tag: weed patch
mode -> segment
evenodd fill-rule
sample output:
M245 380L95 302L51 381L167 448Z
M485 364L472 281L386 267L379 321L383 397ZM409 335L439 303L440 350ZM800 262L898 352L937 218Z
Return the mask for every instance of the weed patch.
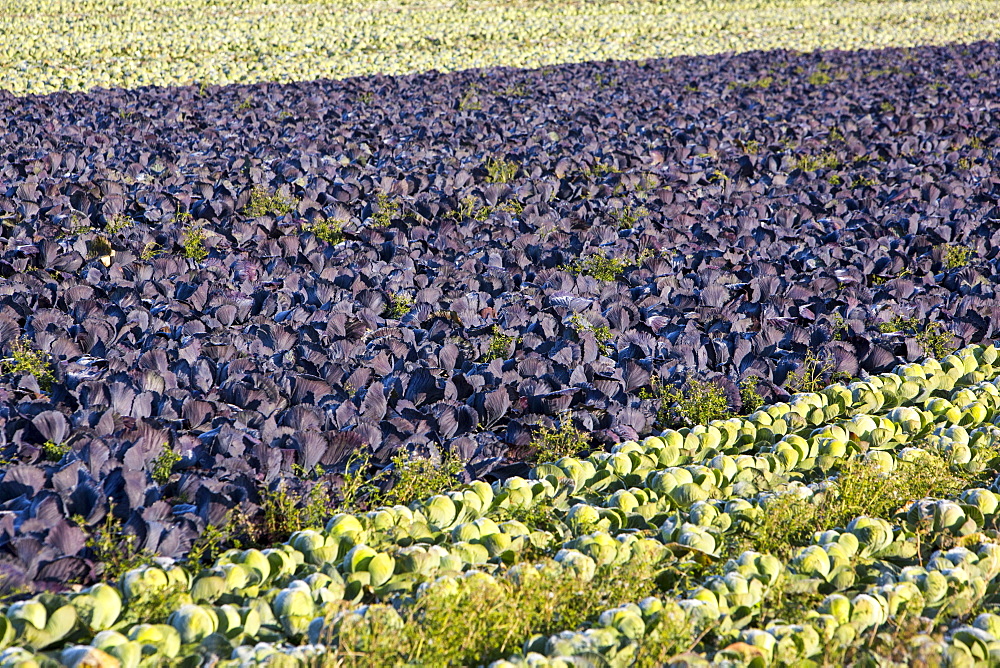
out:
M653 577L655 564L638 562L602 567L591 581L584 582L551 562L543 562L538 569L523 564L520 568L535 571L533 576L498 577L495 584L486 584L474 579L460 579L455 587L446 583L432 584L401 616L376 614L352 618L339 626L336 647L324 659L323 665L357 667L399 665L484 665L519 651L524 640L537 634L549 635L568 629L577 629L610 607L633 601L655 592ZM657 637L662 640L670 639L662 631Z
M833 80L828 73L821 71L812 73L808 78L808 83L815 86L819 86L828 84Z
M926 497L949 498L967 487L971 479L955 474L943 459L931 452L913 461L897 460L895 470L886 475L877 464L857 458L847 461L840 467L832 490L828 490L818 503L789 494L780 495L767 503L759 523L754 525L748 536L751 549L768 553L787 560L794 547L808 545L815 531L845 526L857 516L889 518L913 501Z
M100 575L104 581L116 581L128 571L150 562L152 557L147 551L135 549L138 538L135 533L125 533L120 519L114 516L114 504L110 504L101 526L86 539L86 547L92 552L95 562L103 567ZM73 519L77 525L84 529L85 521L78 516Z
M372 226L377 228L388 227L391 223L393 219L399 215L399 206L396 202L392 201L386 193L379 191L376 195L376 207L370 218Z
M878 324L879 331L883 333L894 333L899 332L914 335L925 355L939 359L954 351L953 336L943 328L941 324L932 320L922 324L917 317L904 318L896 315L891 320Z
M757 388L760 379L756 376L749 376L742 381L739 386L741 402L741 407L743 415L748 415L754 412L764 405L764 399L759 393Z
M945 270L949 271L966 267L969 263L974 253L972 249L964 245L952 243L953 244L942 244L937 247L941 253L941 261Z
M507 359L511 352L512 347L516 345L518 337L503 334L498 327L494 326L493 335L487 350L483 358L486 363L498 359Z
M785 385L789 392L795 393L800 392L817 392L823 388L829 380L833 380L834 375L834 366L832 362L821 358L811 350L805 357L801 365L793 372L788 375Z
M639 397L643 399L660 399L656 422L658 427L679 427L706 424L711 420L724 419L730 415L730 409L723 389L716 383L694 379L689 380L683 387L671 389L662 386L655 376L651 381L651 389L640 391Z
M531 446L533 453L530 458L532 463L554 462L564 457L576 456L591 449L589 436L575 427L569 414L564 414L560 419L560 425L558 429L553 429L543 425L532 440Z
M52 462L58 462L70 451L70 447L68 444L60 443L56 443L52 441L46 441L41 448L43 459Z
M206 236L204 231L199 225L193 224L189 224L183 232L181 241L182 245L182 256L196 262L200 262L208 257L208 251L205 245Z
M278 216L290 213L295 209L296 202L284 197L279 193L271 194L263 188L258 186L251 189L249 201L244 208L244 214L251 218L255 218L270 214Z
M798 169L808 172L823 169L838 169L842 164L834 151L827 151L817 156L809 155L803 155L797 158L795 165Z
M128 601L119 623L130 626L136 624L162 624L166 622L171 613L190 601L190 596L184 586L178 583L164 587L152 587L142 588L135 597Z
M487 171L486 181L489 183L507 183L515 179L519 166L516 162L506 160L502 158L488 157L485 163L485 168Z
M105 230L110 234L117 234L132 226L133 220L123 213L118 213L108 220L105 226Z
M287 540L292 533L303 529L320 527L333 513L333 504L326 484L319 482L313 484L303 498L298 499L288 492L283 481L274 489L261 491L261 499L262 518L257 522L245 522L242 531L254 545L268 546Z
M385 308L383 313L384 317L392 319L399 319L406 315L410 310L414 303L414 299L410 295L403 293L397 293L392 295L390 302Z
M161 454L153 461L151 476L153 481L159 485L163 485L167 483L171 477L174 465L182 459L181 455L170 448L169 443L164 442Z
M332 246L342 242L344 238L343 231L344 221L325 219L325 218L318 221L309 227L309 231L319 240L324 242Z
M4 374L28 374L33 376L42 392L49 392L55 380L54 370L47 354L34 348L30 340L26 336L12 342L11 357L0 362L0 368Z
M579 258L564 268L574 274L588 275L600 281L613 282L617 280L632 263L624 258L610 258L596 253L583 258Z
M440 464L435 463L429 459L409 456L405 451L401 451L391 460L395 481L391 488L378 498L378 505L406 505L416 500L428 498L453 488L457 483L457 477L464 468L462 461L453 453L445 453Z

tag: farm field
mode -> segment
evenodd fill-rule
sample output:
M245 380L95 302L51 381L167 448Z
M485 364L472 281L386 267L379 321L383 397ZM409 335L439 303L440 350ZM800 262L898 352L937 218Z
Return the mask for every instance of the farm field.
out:
M800 50L899 47L995 39L1000 32L1000 3L995 0L862 1L854 0L693 0L601 2L483 2L478 0L373 2L243 0L238 3L203 0L6 0L0 20L0 88L20 94L109 87L294 81L376 74L402 74L430 70L448 71L497 65L535 68L552 64L612 59L637 59L783 48Z
M1000 42L992 3L587 3L568 5L243 3L239 12L216 2L15 4L0 20L34 38L1 41L0 131L0 666L703 666L1000 666L1000 321ZM357 39L350 59L339 49L348 34ZM96 66L113 53L121 70ZM179 47L190 57L165 65Z

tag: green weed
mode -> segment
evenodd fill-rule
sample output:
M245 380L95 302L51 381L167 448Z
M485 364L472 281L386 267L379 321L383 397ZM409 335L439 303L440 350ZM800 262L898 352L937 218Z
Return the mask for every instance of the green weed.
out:
M191 600L184 586L179 583L165 587L150 587L141 589L135 597L129 600L123 612L119 622L123 627L128 628L136 624L165 624L171 613Z
M715 169L708 177L708 181L711 183L725 182L729 181L730 177L726 173L720 169Z
M942 244L938 246L942 256L942 264L946 271L963 268L969 264L971 258L974 254L973 250L966 246L955 243L949 244Z
M524 206L516 200L508 200L494 206L485 205L481 206L477 198L470 195L463 198L459 203L457 208L447 213L446 217L459 221L470 218L480 221L486 221L494 212L505 212L513 214L517 214L523 212Z
M942 358L955 350L953 343L954 337L948 332L938 322L928 322L926 327L915 334L917 341L925 355L938 359Z
M181 455L170 448L169 443L164 442L162 452L153 462L151 477L154 482L160 485L166 484L169 480L172 474L173 466L182 459Z
M795 167L805 172L814 171L821 169L836 169L840 167L841 163L834 151L827 151L818 156L806 155L800 156L796 161Z
M727 89L768 89L775 81L773 76L768 75L755 80L747 81L732 81L727 84Z
M298 204L293 200L286 198L279 193L269 194L264 188L257 186L252 189L249 200L243 211L245 215L251 218L255 218L270 214L278 216L291 213Z
M879 324L878 328L881 333L891 333L907 331L917 331L920 327L920 322L917 317L905 318L896 314L891 320Z
M542 425L532 440L531 444L532 454L529 460L534 463L549 462L554 462L564 457L578 456L582 453L590 451L591 447L589 435L579 430L575 427L569 414L564 414L559 418L560 428L555 429Z
M487 172L486 182L491 183L507 183L515 179L519 166L516 162L506 160L502 158L488 157L485 163L485 168Z
M461 221L467 218L473 218L477 220L483 221L488 218L488 214L484 215L479 213L488 207L479 207L479 201L473 196L469 195L461 199L457 208L448 212L447 216L457 221Z
M661 386L655 375L651 381L652 392L640 393L640 398L659 398L661 402L657 417L657 425L664 427L679 427L705 424L716 419L724 419L730 415L730 409L722 387L713 382L691 379L680 388L669 389Z
M406 315L410 310L414 303L413 297L404 293L396 293L392 295L390 303L386 307L383 313L384 317L392 319L399 319Z
M825 386L834 369L833 363L818 356L810 350L805 357L801 365L793 372L788 375L785 384L786 388L792 393L801 392L817 392Z
M225 519L217 525L209 523L200 534L189 549L185 559L196 572L199 564L211 564L221 553L226 545L231 545L236 548L240 548L243 544L233 536L233 529L239 525L231 521L232 517L232 511L226 513Z
M463 93L458 102L458 109L461 111L471 111L480 110L483 108L478 96L478 90L476 84L471 84Z
M605 163L601 161L595 161L593 164L581 170L581 176L588 179L598 179L612 173L621 173L620 169L609 163Z
M806 615L811 610L817 609L825 596L814 591L802 591L790 586L791 582L786 573L782 573L774 584L767 590L761 603L757 619L761 622L781 621L792 624L796 620L807 619ZM791 521L796 522L796 518L788 517Z
M578 334L587 331L593 332L596 341L601 354L606 356L611 354L614 350L612 343L613 336L609 326L605 325L595 326L585 317L577 313L570 316L570 323Z
M241 528L255 544L266 546L285 541L293 532L308 528L320 527L333 513L331 498L326 484L317 482L312 485L304 497L297 498L288 492L283 481L273 490L263 490L261 494L262 519L259 524L251 524Z
M157 257L162 251L158 243L154 241L150 241L145 244L140 254L140 259L147 261Z
M574 274L588 275L600 281L613 282L617 280L632 263L622 258L611 258L598 254L593 254L576 260L570 265L563 268Z
M377 489L374 484L376 479L369 474L370 466L370 455L361 448L352 452L346 463L339 490L339 507L348 512L357 512L368 505L363 502Z
M878 328L880 332L885 333L903 332L914 335L925 355L939 359L954 351L953 336L945 330L940 323L930 320L923 324L917 317L904 318L898 315L890 320L879 324Z
M319 240L331 245L335 245L343 241L344 237L343 232L344 222L339 220L333 220L322 218L309 227L309 231Z
M764 405L764 400L757 390L758 384L760 379L756 376L749 376L741 382L739 386L742 410L743 415L748 415L754 412Z
M182 256L196 262L200 262L208 257L208 251L205 245L206 234L200 225L194 224L190 224L184 228L181 241L182 247Z
M366 667L402 665L439 666L484 665L519 651L524 640L536 634L548 635L567 629L575 629L596 618L603 610L655 593L654 573L657 565L637 561L618 566L603 566L591 582L583 582L547 560L539 565L536 576L526 580L498 576L495 585L485 586L473 580L460 579L457 588L444 585L433 585L409 607L402 609L402 625L398 618L374 614L341 624L335 648L324 659L323 666ZM671 650L690 640L683 632L674 638L662 632L656 635L656 641L667 641Z
M892 66L890 67L874 69L868 72L866 76L874 78L885 75L894 74L899 74L902 70L897 66Z
M71 449L69 445L64 443L56 443L52 441L46 441L43 445L41 450L43 459L53 462L59 462Z
M392 201L386 193L382 192L376 192L376 201L377 209L373 212L370 218L372 226L379 228L389 226L394 218L399 215L399 206L396 202Z
M498 359L507 359L511 351L512 346L516 346L518 337L506 335L502 334L498 327L494 326L492 339L483 359L486 363Z
M107 222L105 226L106 231L111 234L116 234L132 226L134 221L123 213L118 213L109 220Z
M808 83L815 86L819 86L829 84L833 79L825 72L819 71L812 74L808 77Z
M54 370L48 354L36 349L27 337L23 337L11 343L11 357L0 361L0 370L5 374L29 374L33 376L42 392L49 392L55 380Z
M831 332L833 340L845 340L848 332L847 324L843 317L838 313L834 313L831 319Z
M519 84L507 86L501 93L506 97L519 98L528 96L527 89L523 83L517 83Z
M445 453L440 463L436 463L429 459L410 456L406 451L399 451L392 460L394 483L385 493L379 495L378 505L407 505L412 502L445 492L455 487L458 476L464 468L463 462L453 453Z
M148 551L134 549L138 538L135 534L124 532L121 520L114 516L114 504L111 503L100 527L87 538L86 546L93 554L95 562L102 567L101 578L106 581L116 581L128 571L150 562L152 557ZM83 519L77 516L74 522L82 528L86 527Z
M889 475L884 474L879 466L857 457L842 464L834 481L834 487L817 502L799 498L792 494L782 494L767 503L760 521L747 531L751 548L786 560L794 547L809 544L815 531L845 526L856 516L889 518L913 501L926 497L949 498L967 487L970 481L952 472L946 461L931 452L913 462L896 459L896 469Z

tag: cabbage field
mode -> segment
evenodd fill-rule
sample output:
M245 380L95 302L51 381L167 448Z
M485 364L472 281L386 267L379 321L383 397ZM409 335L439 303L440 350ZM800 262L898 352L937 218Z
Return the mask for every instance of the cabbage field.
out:
M307 666L1000 666L1000 41L995 2L728 2L525 4L219 3L206 0L11 2L0 13L0 666Z
M849 49L937 44L994 39L1000 32L1000 3L996 0L643 0L584 1L398 0L393 2L364 0L93 0L4 0L0 20L0 88L19 94L125 86L283 82L375 74L401 74L431 70L449 71L498 65L524 67L608 59L635 59L765 49Z

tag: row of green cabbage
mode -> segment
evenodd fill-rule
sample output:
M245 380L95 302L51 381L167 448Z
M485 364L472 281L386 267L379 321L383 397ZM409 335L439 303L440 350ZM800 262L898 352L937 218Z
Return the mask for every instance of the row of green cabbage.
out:
M572 666L572 659L598 656L610 666L631 665L644 634L661 624L673 629L713 627L715 633L739 641L716 653L712 665L743 665L757 657L766 664L791 664L853 642L860 635L892 618L918 614L932 615L946 605L958 610L969 609L1000 571L1000 545L985 541L935 552L924 566L897 566L890 561L911 558L917 551L915 536L878 518L858 517L842 531L817 532L812 545L799 550L786 566L773 556L747 551L726 565L724 575L711 577L680 601L652 597L603 612L594 628L531 638L524 645L525 656L493 664L499 668L512 665ZM750 627L762 599L781 578L801 590L832 590L817 610L799 624L775 622L763 630ZM383 624L402 626L403 620L392 606L368 605L336 615L332 620L314 619L307 632L311 644L300 651L306 656L324 651L321 640L335 642L342 627L377 615ZM956 629L956 641L945 648L957 660L971 657L1000 659L1000 644L985 634L999 630L1000 618L985 613L976 619L974 630ZM957 503L927 499L922 507L934 520L925 540L978 528L957 517ZM595 553L593 557L574 550L561 550L556 559L585 583L594 577L597 565L623 563L622 550ZM493 576L474 570L462 577L442 576L417 594L441 588L496 586ZM965 505L976 507L980 523L996 517L1000 499L989 490L977 489L962 494ZM262 661L280 649L263 644L237 652L239 666ZM506 576L527 583L539 578L540 565L520 564L508 570ZM849 590L862 578L876 581L850 598L838 592ZM615 541L595 534L594 543L608 545ZM645 545L644 556L655 556L652 540ZM627 534L620 543L639 542ZM933 642L922 635L915 642ZM699 662L688 657L688 664Z
M655 541L635 535L660 528L660 539L713 553L715 536L700 523L757 512L768 497L760 491L789 485L788 470L824 471L865 444L871 448L894 448L924 436L959 466L976 466L981 446L994 438L982 424L996 415L1000 398L995 384L997 348L972 346L937 363L932 360L848 386L835 385L817 394L802 394L742 419L737 418L617 446L613 452L537 466L530 481L516 478L492 487L480 482L412 505L386 508L359 516L339 515L322 531L299 531L287 544L268 550L229 551L215 565L194 577L182 567L168 562L130 572L117 587L98 585L76 596L45 595L10 606L0 620L0 643L40 650L71 642L90 641L131 665L157 654L174 655L183 644L224 641L237 646L257 642L299 642L329 602L412 593L420 583L439 575L454 576L470 568L495 571L529 543L575 563L611 547L629 559L635 549L649 553ZM189 598L166 625L121 626L122 611L141 593L173 585L185 589ZM489 516L545 502L566 514L563 536L532 530L516 520L496 522ZM891 468L893 460L887 452L871 451L865 456ZM631 537L628 547L615 537Z
M985 542L975 551L957 547L934 555L927 567L905 566L898 576L887 575L885 584L873 585L864 592L848 596L838 592L830 594L801 620L776 620L765 628L737 627L747 621L753 606L759 604L776 578L796 574L794 564L783 571L780 562L763 560L768 555L743 554L727 572L680 601L649 598L603 612L594 627L583 631L566 631L547 638L534 638L525 645L526 656L493 663L493 668L523 665L570 666L574 657L599 655L611 665L631 665L645 633L660 624L669 624L670 628L701 627L723 621L713 631L732 640L710 658L688 655L684 665L794 665L852 645L859 637L892 619L901 621L905 616L932 615L948 601L949 591L956 589L968 598L981 595L988 582L996 576L997 545ZM950 642L941 642L921 633L908 641L916 646L936 643L951 665L975 665L976 661L996 665L1000 658L1000 616L982 612L970 626L952 629ZM800 556L801 560L814 562L811 567L822 567L828 557L818 558L821 548Z
M603 612L594 628L529 639L524 648L525 656L492 664L496 668L518 665L570 665L568 659L596 654L613 665L630 665L644 634L660 623L679 629L711 626L714 634L738 643L716 653L712 665L742 665L759 656L766 664L790 665L853 643L858 636L888 621L908 615L933 616L944 607L958 612L971 609L1000 572L1000 545L973 531L996 519L1000 497L986 489L965 491L961 505L952 501L924 499L918 511L932 518L930 530L922 539L929 542L947 534L964 534L972 537L967 546L935 551L924 565L908 564L919 548L915 534L879 518L857 517L845 529L816 532L812 544L796 551L786 566L773 556L747 551L728 563L722 576L712 576L679 601L652 598ZM768 589L779 581L794 590L829 594L816 611L807 613L805 619L775 621L762 630L751 627ZM974 644L967 656L980 660L1000 661L1000 617L986 614L978 617L974 626L979 630L955 629L959 641L949 646L949 654L961 653ZM854 589L859 582L872 582L850 598L842 593ZM968 639L970 632L981 641L977 644ZM977 510L963 514L964 505Z

